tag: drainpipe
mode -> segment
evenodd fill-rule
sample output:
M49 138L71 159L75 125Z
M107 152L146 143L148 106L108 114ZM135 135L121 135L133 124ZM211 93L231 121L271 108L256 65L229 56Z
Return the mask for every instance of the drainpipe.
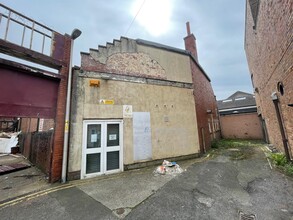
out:
M68 78L67 91L66 106L65 121L64 140L63 151L62 170L61 182L64 183L66 182L67 167L68 157L68 150L69 130L69 120L70 112L71 92L72 72L72 66L73 50L74 40L80 36L82 32L78 29L74 29L72 32L71 37L71 41L70 60L69 71Z
M272 93L271 97L274 104L278 121L278 122L280 129L281 134L284 148L287 161L289 161L291 160L288 145L288 141L286 137L285 131L283 123L281 116L279 105L279 100L276 92L275 92L273 93Z

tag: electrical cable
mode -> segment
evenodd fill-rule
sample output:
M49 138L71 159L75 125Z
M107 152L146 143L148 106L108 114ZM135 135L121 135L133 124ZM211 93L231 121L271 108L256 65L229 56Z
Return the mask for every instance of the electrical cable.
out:
M139 9L132 21L124 35L125 36L126 36L131 27L135 20L141 10L143 6L146 1L147 0L144 0Z

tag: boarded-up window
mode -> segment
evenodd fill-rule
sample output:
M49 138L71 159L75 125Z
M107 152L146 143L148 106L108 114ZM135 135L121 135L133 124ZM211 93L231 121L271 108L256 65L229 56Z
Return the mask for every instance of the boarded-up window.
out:
M134 159L135 161L146 160L150 160L152 157L152 153L151 132L151 126L150 113L148 112L133 112L133 134L134 154Z

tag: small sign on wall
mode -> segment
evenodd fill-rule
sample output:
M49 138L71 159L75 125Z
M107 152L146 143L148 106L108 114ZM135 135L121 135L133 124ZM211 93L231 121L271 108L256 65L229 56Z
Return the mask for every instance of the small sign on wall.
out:
M132 106L133 105L123 105L123 118L132 118L133 117Z
M44 120L45 119L41 118L39 120L39 126L38 131L41 131L39 132L43 131Z
M110 100L102 99L98 102L100 102L100 104L110 105L114 105L114 100Z

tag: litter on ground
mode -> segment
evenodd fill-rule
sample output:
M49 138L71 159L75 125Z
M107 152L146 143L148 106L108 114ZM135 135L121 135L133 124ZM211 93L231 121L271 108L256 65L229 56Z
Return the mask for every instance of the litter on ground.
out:
M175 162L170 162L166 160L164 160L162 164L162 165L159 166L154 170L154 174L161 174L159 175L172 174L170 175L178 174L183 172L183 169Z
M20 132L12 132L8 133L2 132L4 133L0 133L0 153L10 154L11 153L11 149L17 145L18 143L18 134L19 136Z

